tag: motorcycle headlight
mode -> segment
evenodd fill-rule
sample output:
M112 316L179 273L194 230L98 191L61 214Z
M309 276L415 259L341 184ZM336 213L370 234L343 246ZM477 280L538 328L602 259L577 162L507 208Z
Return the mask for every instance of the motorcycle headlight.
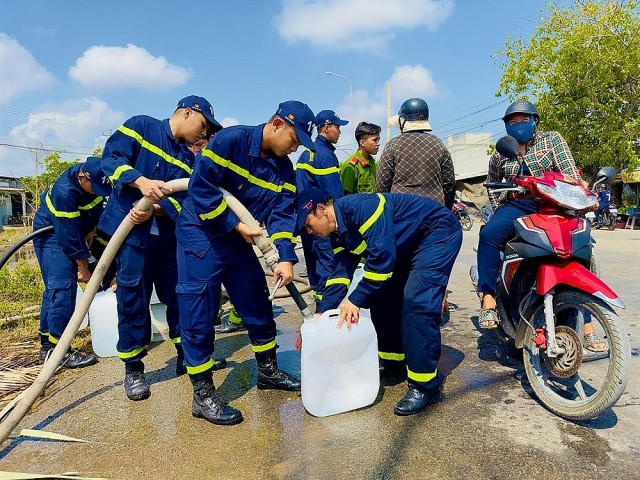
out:
M597 196L591 193L587 193L585 189L580 186L562 182L556 181L552 187L541 183L537 184L538 191L543 195L550 198L560 205L568 209L577 210L583 210L594 206L597 202Z

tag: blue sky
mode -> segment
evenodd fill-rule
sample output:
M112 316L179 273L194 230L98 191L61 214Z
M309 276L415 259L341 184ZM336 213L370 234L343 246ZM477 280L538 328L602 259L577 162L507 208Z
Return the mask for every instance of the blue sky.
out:
M354 126L364 120L383 126L382 142L386 140L387 84L391 84L391 115L396 114L403 100L417 95L428 101L433 132L445 141L449 135L467 132L490 132L498 137L504 130L499 120L509 101L494 97L503 72L492 56L502 49L508 36L529 39L547 2L542 0L485 1L475 0L283 0L193 1L185 2L140 1L0 0L0 176L35 175L34 154L26 148L35 146L64 151L63 159L84 158L104 142L111 131L132 115L145 114L160 118L169 118L180 98L190 94L204 95L213 104L216 117L224 124L258 124L267 120L281 101L294 99L306 102L314 112L331 108L350 122L343 130L337 152L339 159L345 159L351 151ZM325 75L328 70L347 77L353 91L352 102L348 82L344 78Z

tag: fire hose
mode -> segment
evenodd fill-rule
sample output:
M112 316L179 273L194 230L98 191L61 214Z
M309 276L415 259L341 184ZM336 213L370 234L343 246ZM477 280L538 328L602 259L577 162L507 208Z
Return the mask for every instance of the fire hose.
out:
M60 364L91 305L105 275L119 248L135 225L127 215L117 229L107 245L66 328L51 354L31 386L24 392L24 396L14 407L5 420L0 423L0 445L6 440L24 417L41 394ZM239 220L253 230L260 230L260 226L247 209L234 197L224 190L222 190L225 201L231 210L238 216ZM267 267L273 270L279 262L278 252L270 240L264 236L255 237L255 242L262 254ZM292 281L286 285L287 290L302 313L305 320L314 316ZM187 190L188 179L179 179L166 182L169 187L175 192ZM152 207L153 202L144 196L138 203L136 208L145 211ZM44 232L40 229L22 240L20 245L16 248L12 248L13 252L36 236Z

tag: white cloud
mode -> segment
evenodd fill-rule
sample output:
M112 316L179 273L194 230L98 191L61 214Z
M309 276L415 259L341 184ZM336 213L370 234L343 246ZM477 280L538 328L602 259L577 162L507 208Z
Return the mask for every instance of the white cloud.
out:
M226 117L219 121L219 123L225 128L230 126L239 125L239 120L233 117Z
M7 104L15 97L22 93L46 88L52 85L55 81L54 76L42 66L38 63L29 51L20 45L18 41L4 33L0 33L0 68L2 72L0 91L0 103Z
M98 146L103 146L110 131L118 127L125 119L124 113L113 111L104 101L97 98L91 97L64 102L60 104L45 106L36 113L30 113L27 123L14 127L10 132L10 136L16 143L24 145L35 145L41 143L48 147L64 149L72 153L73 158L80 157L79 153L91 153Z
M355 150L354 132L358 123L363 121L380 125L382 129L381 135L383 144L386 139L387 111L387 83L391 85L391 92L392 98L390 115L395 115L403 101L409 98L418 97L425 99L428 104L430 99L437 98L443 94L443 88L438 87L430 71L421 65L404 65L397 68L386 82L373 91L357 90L353 91L353 105L351 105L349 94L346 94L343 100L335 109L336 113L342 118L348 119L351 123L341 128L341 136L337 148L344 154L348 154L351 150ZM397 135L399 131L391 131L392 135Z
M83 86L88 88L103 89L135 88L161 90L184 84L192 77L193 73L190 69L171 64L162 56L154 56L143 48L128 43L127 47L93 46L86 50L83 54L69 70L69 76Z
M441 90L436 84L432 76L431 72L422 65L405 65L396 68L389 81L391 85L392 91L396 98L404 98L419 97L425 99L437 97L441 94Z
M344 49L384 53L387 45L395 36L395 30L401 29L410 30L417 28L425 28L430 31L435 31L452 13L454 4L453 0L416 0L412 1L400 0L316 0L309 2L303 2L299 0L285 0L281 11L272 21L282 38L289 42L306 41L317 47L324 48L337 47Z

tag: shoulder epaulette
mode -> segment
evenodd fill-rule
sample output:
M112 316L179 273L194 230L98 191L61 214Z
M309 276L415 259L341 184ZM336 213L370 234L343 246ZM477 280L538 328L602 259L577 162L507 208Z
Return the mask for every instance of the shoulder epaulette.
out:
M352 166L355 166L358 162L359 160L357 156L355 156L351 158L348 163Z

